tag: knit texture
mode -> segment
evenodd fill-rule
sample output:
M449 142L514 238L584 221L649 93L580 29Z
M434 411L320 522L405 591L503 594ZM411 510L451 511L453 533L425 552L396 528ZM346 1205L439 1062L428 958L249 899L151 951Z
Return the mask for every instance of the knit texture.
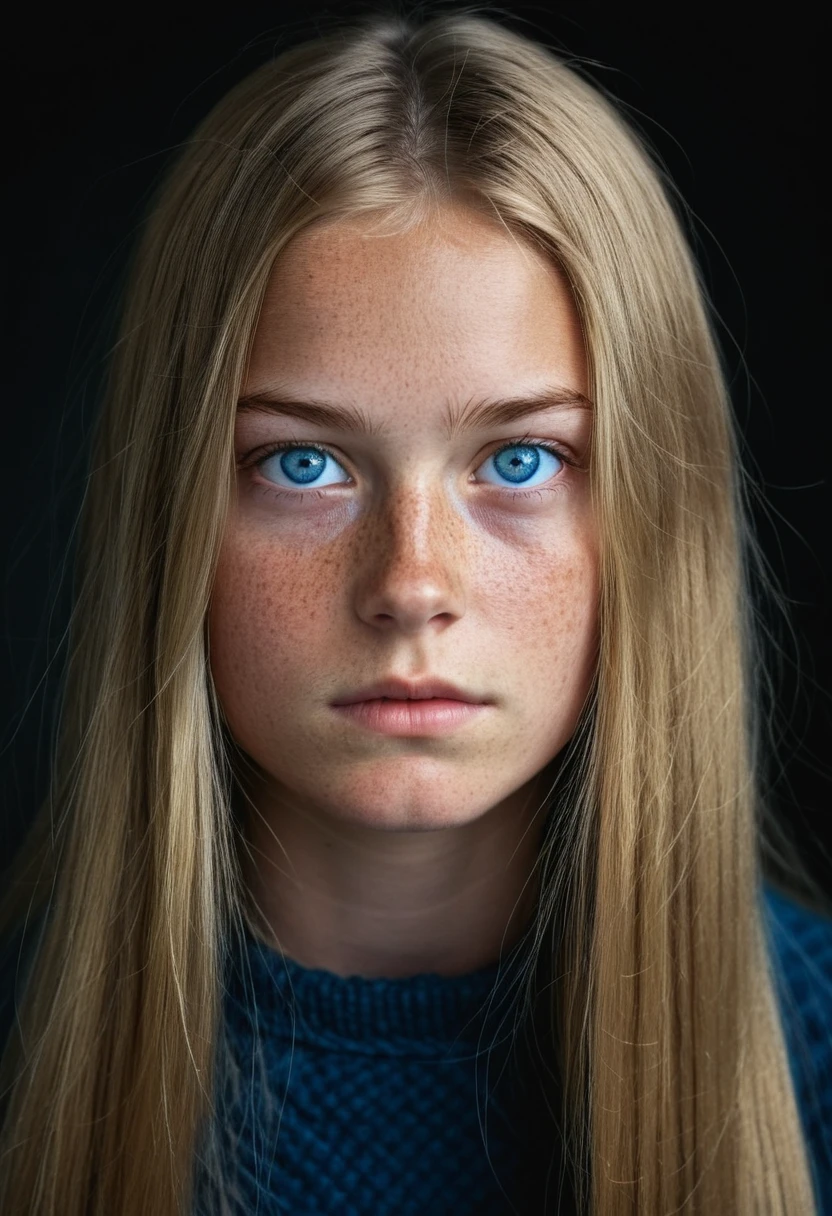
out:
M229 1060L240 1068L222 1067L216 1079L221 1147L232 1183L234 1216L283 1214L342 1216L543 1214L545 1201L566 1214L574 1211L572 1195L561 1173L557 1129L543 1105L542 1088L526 1053L512 1046L514 984L523 953L516 947L504 960L465 976L425 974L399 979L369 979L306 968L248 934L241 950L232 953L224 1006ZM776 982L794 1082L811 1163L820 1216L832 1216L832 923L766 886L764 893ZM14 1017L15 985L22 981L18 938L7 944L0 960L0 1034L3 1042ZM198 1169L194 1216L212 1216L219 1211L204 1175Z
M226 1012L230 1046L245 1078L236 1087L229 1074L220 1082L226 1155L240 1190L233 1211L237 1213L302 1213L306 1216L455 1216L542 1212L547 1162L560 1141L553 1131L544 1139L545 1120L535 1082L511 1044L514 1015L510 995L524 956L519 945L498 963L462 976L417 975L399 979L348 977L304 967L248 935L243 967L235 966L227 994ZM199 1196L196 1210L207 1213L217 1210L208 1197ZM251 1066L257 1039L263 1052L263 1067ZM564 1213L570 1211L569 1196L561 1195Z
M770 887L765 888L765 905L770 931L778 997L801 1118L809 1152L819 1216L832 1216L832 920L812 913Z

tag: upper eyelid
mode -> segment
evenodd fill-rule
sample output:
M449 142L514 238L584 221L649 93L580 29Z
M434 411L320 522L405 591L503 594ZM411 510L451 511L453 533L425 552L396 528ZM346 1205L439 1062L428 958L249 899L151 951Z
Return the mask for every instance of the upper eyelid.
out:
M342 459L338 453L331 445L319 440L296 439L291 437L286 437L259 445L241 457L239 463L243 466L254 464L275 452L298 447L307 447L324 452L340 463ZM495 441L495 445L483 459L487 459L502 449L520 445L539 446L550 449L569 462L579 463L579 455L572 445L548 437L536 436L532 433Z
M548 481L555 481L554 485L524 488L524 483L502 487L503 492L509 491L514 497L538 494L547 490L554 492L569 486L573 477L588 473L586 458L567 445L553 439L535 439L529 435L519 439L498 440L495 447L483 457L477 468L503 450L517 445L540 446L561 461L563 467ZM256 470L258 465L283 450L306 447L324 452L342 466L352 480L353 475L326 443L286 438L258 447L237 463L241 470ZM266 491L280 495L290 494L295 497L303 497L317 490L319 495L335 486L317 487L310 483L306 486L300 485L290 488L274 486Z

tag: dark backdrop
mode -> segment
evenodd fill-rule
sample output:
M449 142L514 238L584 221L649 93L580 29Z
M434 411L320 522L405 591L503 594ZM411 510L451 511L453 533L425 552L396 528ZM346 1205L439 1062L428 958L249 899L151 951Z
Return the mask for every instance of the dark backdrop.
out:
M44 18L39 10L17 11L18 31L3 72L12 87L2 134L7 279L3 403L2 555L4 563L0 724L1 863L5 864L46 785L70 602L73 523L83 488L85 447L125 256L142 217L144 202L174 147L230 85L266 58L288 28L294 38L345 7L343 5L217 5L208 16L136 6L102 16L74 7ZM825 128L820 115L820 18L809 4L793 4L768 25L757 8L752 26L696 6L668 5L661 14L636 5L557 4L553 8L507 2L506 17L590 63L589 74L624 101L657 150L693 211L693 235L718 314L734 400L752 467L765 492L766 506L755 506L755 519L766 558L789 600L789 620L763 607L769 627L787 651L779 678L774 797L780 816L826 890L832 895L830 596L828 533L832 518L825 433L826 278L820 219L820 187Z

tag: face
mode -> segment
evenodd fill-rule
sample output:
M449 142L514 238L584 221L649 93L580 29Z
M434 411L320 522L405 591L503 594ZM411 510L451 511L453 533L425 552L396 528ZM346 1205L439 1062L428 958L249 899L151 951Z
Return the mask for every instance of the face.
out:
M408 233L378 236L360 220L311 227L285 247L271 273L244 388L244 399L260 397L260 408L240 409L236 421L237 496L227 524L209 613L210 661L216 689L232 736L254 764L272 805L288 804L316 818L394 831L459 827L510 809L571 738L594 671L597 639L597 546L586 465L592 421L580 324L566 282L549 261L476 210L456 206ZM481 703L455 717L447 706L427 722L404 707L349 712L335 704L378 680L448 680ZM556 387L561 405L511 417L475 408L479 403L528 397ZM321 402L346 410L349 423L322 412L293 413L286 402Z

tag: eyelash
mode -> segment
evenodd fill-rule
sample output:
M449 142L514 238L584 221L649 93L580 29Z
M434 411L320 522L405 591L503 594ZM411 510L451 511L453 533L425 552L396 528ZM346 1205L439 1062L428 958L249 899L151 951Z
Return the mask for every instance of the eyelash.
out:
M285 440L270 445L265 451L255 452L241 462L242 468L258 468L267 460L278 452L302 448L310 449L324 453L341 465L341 460L325 445L315 442L304 442ZM520 439L508 441L490 453L491 457L511 448L520 446L539 447L551 452L572 469L582 469L580 463L559 443L549 440L533 440L529 435ZM316 493L320 495L326 487L316 490L312 488L305 490L287 490L281 487L270 486L262 488L264 493L270 496L297 499ZM553 486L538 486L526 491L504 487L515 498L530 498L541 493L558 493L564 489L560 483Z

